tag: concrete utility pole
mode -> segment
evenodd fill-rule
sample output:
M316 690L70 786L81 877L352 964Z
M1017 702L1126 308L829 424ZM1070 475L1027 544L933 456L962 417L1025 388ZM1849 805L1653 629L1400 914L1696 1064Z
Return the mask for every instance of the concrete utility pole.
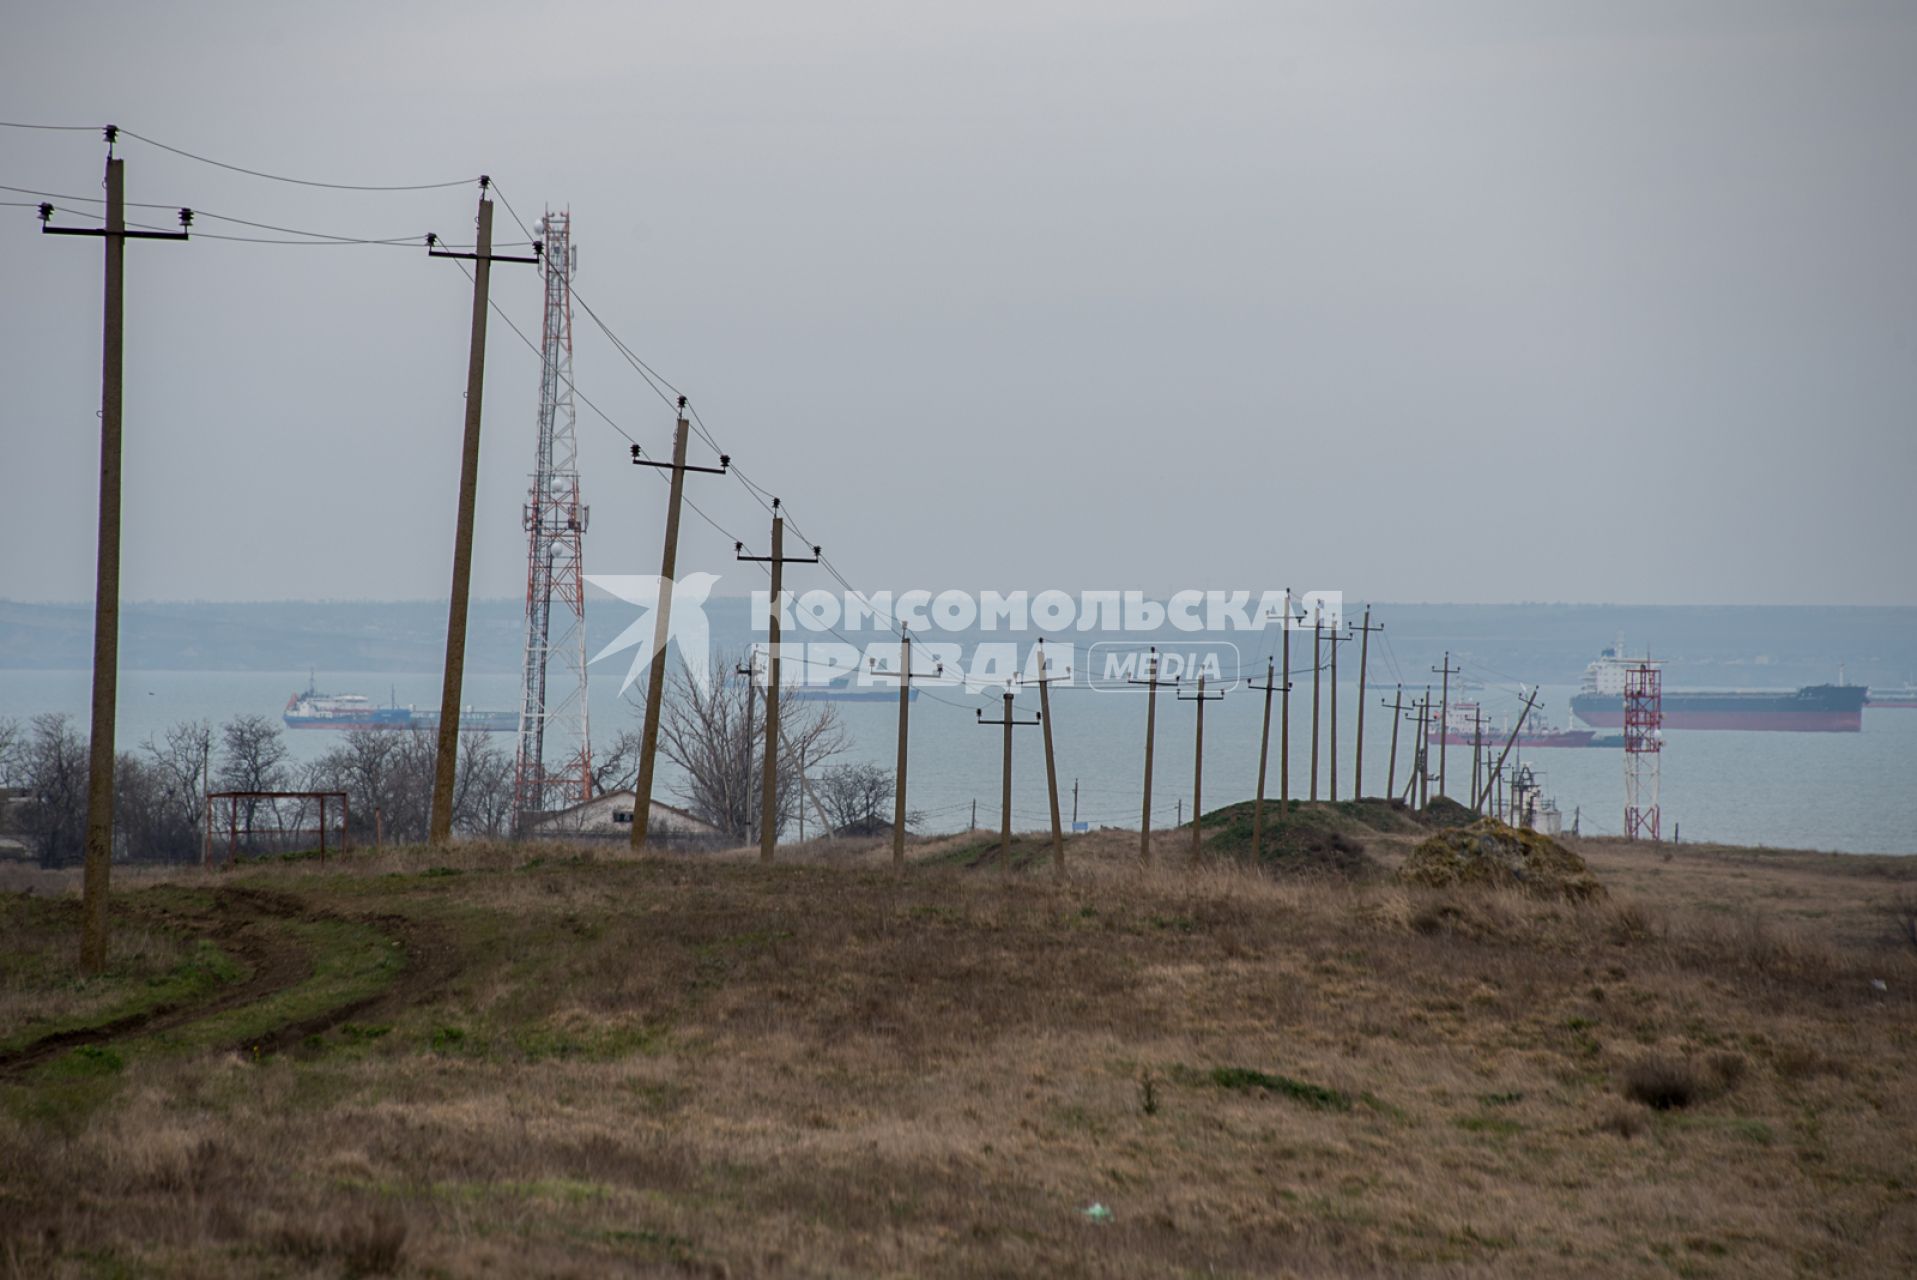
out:
M1319 759L1322 647L1322 605L1314 608L1313 674L1311 768L1309 799L1315 803L1319 798Z
M103 134L110 150L106 162L106 225L100 228L56 227L51 222L55 207L43 202L38 209L43 234L100 237L104 244L101 428L93 663L84 859L80 970L87 975L102 972L106 962L110 873L115 821L115 758L122 462L122 384L124 313L124 252L127 239L187 240L192 219L191 210L180 209L181 232L130 231L126 226L124 161L111 156L118 127L107 126Z
M1329 744L1329 785L1328 800L1333 803L1338 802L1338 646L1353 639L1350 633L1341 636L1334 631L1326 637L1330 647L1329 680L1330 685Z
M1142 681L1129 677L1127 683L1135 685L1143 684L1147 687L1148 703L1144 759L1143 796L1140 841L1140 855L1143 862L1150 863L1150 834L1151 826L1153 757L1155 733L1155 698L1159 682L1156 649L1152 645L1148 657L1148 678Z
M1041 724L1041 717L1037 716L1030 720L1018 720L1013 714L1014 692L1009 681L1003 696L1003 714L1000 720L984 721L982 709L975 709L976 722L981 725L1003 726L1002 793L1002 809L1000 843L1000 865L1003 870L1010 871L1009 849L1011 840L1013 735L1012 730L1016 727Z
M1473 742L1472 779L1473 809L1481 814L1481 807L1478 797L1479 779L1482 767L1482 753L1484 720L1481 707L1473 709Z
M1496 763L1497 773L1501 775L1506 761L1521 732L1523 724L1534 706L1542 687L1538 685L1529 696L1516 722Z
M1460 669L1452 666L1449 661L1449 651L1445 652L1443 666L1431 670L1442 675L1442 686L1439 722L1440 732L1439 755L1439 793L1441 797L1447 795L1446 770L1448 752L1446 748L1449 727L1448 708L1448 688L1450 675L1460 673Z
M903 868L906 821L908 745L909 737L909 706L911 698L911 641L909 633L902 632L899 672L893 673L872 667L875 675L895 675L899 683L899 712L895 775L895 807L892 850L894 868ZM943 676L943 662L935 667L935 676Z
M657 748L666 678L669 626L685 475L689 472L726 474L730 456L721 455L719 468L693 466L686 462L689 426L685 411L686 399L682 395L678 402L679 415L675 427L673 457L668 464L644 458L638 445L632 445L631 464L668 470L670 476L668 506L655 617L654 636L633 816L629 835L631 849L637 852L647 847ZM771 734L777 725L768 713L768 745L777 740Z
M541 261L537 243L531 257L492 254L493 204L487 197L490 178L481 176L475 252L456 252L439 248L437 235L427 236L428 256L468 260L474 262L470 347L446 645L428 842L443 847L451 836L462 697L476 495L480 455L481 417L491 264L496 261L535 264Z
M1425 694L1416 705L1414 719L1417 726L1417 737L1414 745L1413 760L1414 770L1409 784L1408 795L1414 808L1422 808L1427 800L1428 764L1428 732L1429 686Z
M1266 684L1249 686L1252 690L1264 693L1256 798L1254 806L1253 843L1254 857L1262 851L1266 781L1272 705L1272 694L1278 689L1273 662L1269 658ZM1288 692L1290 686L1288 678L1282 688Z
M1402 685L1398 684L1391 707L1394 713L1392 723L1392 733L1386 794L1387 798L1396 798L1395 781L1396 754L1398 747L1399 723L1402 712Z
M1037 659L1038 678L1032 681L1039 689L1041 703L1039 715L1044 746L1052 834L1054 879L1063 880L1065 858L1055 760L1051 713L1049 707L1049 685L1060 680L1070 681L1072 671L1067 667L1061 677L1049 675L1041 637L1037 642ZM1076 821L1076 781L1074 787L1074 821Z
M1362 799L1364 794L1363 785L1363 758L1368 658L1368 638L1370 633L1385 630L1382 622L1374 628L1370 623L1371 607L1366 605L1363 622L1356 630L1361 638L1358 715L1357 719L1353 787L1353 799Z
M754 725L755 697L754 691L757 663L757 650L749 650L746 663L742 665L735 664L735 674L746 677L745 702L745 728L738 776L743 787L751 775L753 744L755 740ZM749 815L750 807L745 795L740 795L742 813ZM753 834L751 821L748 815L745 821L748 838ZM732 803L732 798L728 795L728 808Z
M774 497L770 556L747 556L741 542L734 545L738 561L769 563L771 577L768 658L768 679L765 695L766 736L768 744L778 742L781 671L779 612L783 604L783 566L788 563L817 564L822 556L821 547L814 546L810 557L788 557L784 555L784 520L779 499ZM762 784L760 844L762 862L773 862L777 840L777 752L767 749Z
M1294 621L1291 605L1291 593L1287 586L1285 597L1285 616L1281 634L1281 663L1285 678L1281 693L1280 740L1280 795L1281 815L1289 816L1289 704L1292 688L1290 661L1290 634Z
M1196 718L1193 792L1194 800L1192 831L1191 858L1194 864L1199 861L1201 854L1202 820L1202 780L1204 707L1206 702L1220 700L1225 696L1223 692L1207 695L1205 691L1205 677L1201 672L1195 695L1176 694L1178 700L1196 702Z
M1419 740L1420 748L1419 786L1420 808L1428 807L1430 798L1430 782L1432 778L1429 756L1429 739L1432 720L1430 690L1428 685L1421 701L1421 719Z

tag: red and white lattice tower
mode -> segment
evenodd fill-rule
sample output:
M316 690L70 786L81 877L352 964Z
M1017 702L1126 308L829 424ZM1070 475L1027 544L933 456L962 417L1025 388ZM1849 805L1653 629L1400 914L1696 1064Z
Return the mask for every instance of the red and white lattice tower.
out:
M1655 843L1661 839L1659 799L1662 738L1661 671L1647 659L1624 670L1623 713L1626 802L1623 833L1628 840L1647 838Z
M523 830L527 815L590 799L592 784L587 687L584 582L582 570L582 539L590 515L580 496L575 433L571 282L575 261L570 239L570 214L548 212L540 225L544 248L544 295L541 380L534 473L522 520L529 538L521 712L515 766L515 822Z

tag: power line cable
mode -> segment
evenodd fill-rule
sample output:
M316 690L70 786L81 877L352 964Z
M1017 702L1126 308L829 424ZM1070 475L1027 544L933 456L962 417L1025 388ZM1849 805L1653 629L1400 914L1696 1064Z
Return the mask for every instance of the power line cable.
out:
M217 160L173 146L122 127L117 131L122 135L185 158L230 171L267 180L314 188L376 192L422 191L467 186L479 180L477 176L442 182L405 184L358 184L321 181L276 174Z
M0 184L0 190L24 194L36 195L48 200L57 200L105 206L105 198L71 195L15 186ZM181 205L154 202L128 201L123 202L130 208L178 209Z

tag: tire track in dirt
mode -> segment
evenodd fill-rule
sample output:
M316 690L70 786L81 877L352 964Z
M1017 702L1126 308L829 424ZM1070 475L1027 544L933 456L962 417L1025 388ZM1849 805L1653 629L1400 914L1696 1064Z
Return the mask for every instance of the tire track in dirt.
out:
M215 890L211 907L200 912L162 903L135 903L130 911L218 944L249 967L248 978L198 999L153 1007L103 1023L50 1034L0 1056L0 1078L18 1076L75 1047L169 1030L270 998L309 979L314 971L313 956L305 945L270 926L273 920L355 920L396 938L404 951L405 965L389 986L371 994L285 1024L232 1047L252 1054L279 1052L366 1010L415 1004L439 991L457 970L457 952L437 928L396 914L354 918L322 909L289 894L226 885Z
M259 927L260 916L285 917L285 903L254 891L220 889L208 911L199 912L164 904L136 903L129 914L180 929L194 938L212 941L245 964L250 974L241 982L217 989L203 998L158 1005L103 1023L53 1033L0 1056L0 1076L18 1075L70 1049L129 1036L166 1030L265 998L305 980L312 972L311 958L305 948L289 938Z
M425 1002L446 985L458 969L458 951L437 927L403 916L385 915L355 918L398 939L406 957L406 965L388 987L308 1017L285 1023L236 1047L248 1053L262 1055L294 1049L311 1036L315 1036L355 1016L374 1011L403 1008ZM349 918L313 912L306 919Z

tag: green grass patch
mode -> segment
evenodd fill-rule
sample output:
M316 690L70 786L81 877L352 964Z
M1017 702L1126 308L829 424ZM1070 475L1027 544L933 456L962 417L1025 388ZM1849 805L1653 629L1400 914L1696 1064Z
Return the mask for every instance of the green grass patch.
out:
M1453 1123L1459 1128L1468 1132L1484 1134L1496 1137L1509 1137L1522 1131L1523 1125L1504 1116L1489 1114L1478 1114L1455 1118Z
M46 1070L47 1077L56 1080L82 1079L116 1075L124 1069L125 1063L121 1055L106 1046L94 1045L80 1045L50 1063Z
M312 972L304 981L256 1002L123 1043L131 1054L192 1052L251 1043L258 1053L258 1044L283 1027L313 1019L339 1007L375 995L389 986L404 968L406 958L396 941L369 924L339 919L274 920L270 927L302 945L312 958Z
M215 944L203 939L189 943L185 957L165 971L145 976L121 972L90 980L60 979L60 983L77 991L96 990L103 983L122 988L119 993L77 1015L32 1019L0 1039L0 1053L16 1051L49 1036L91 1029L158 1010L179 1007L209 996L223 986L249 976L245 965Z
M1209 1083L1220 1088L1242 1091L1260 1091L1277 1095L1317 1109L1349 1111L1353 1108L1353 1098L1342 1091L1285 1076L1242 1067L1217 1067L1208 1074Z
M1050 868L1052 848L1049 834L1038 836L1013 836L1006 859L1000 857L1000 838L995 834L974 839L924 860L924 864L930 866L1005 868L1016 871Z
M632 1056L657 1056L666 1050L666 1034L664 1029L635 1023L580 1029L546 1026L526 1027L514 1034L512 1042L520 1054L529 1062L554 1059L605 1062Z
M443 1056L461 1055L469 1051L468 1045L477 1043L470 1041L467 1033L464 1028L453 1025L437 1027L430 1035L429 1046L433 1053Z

